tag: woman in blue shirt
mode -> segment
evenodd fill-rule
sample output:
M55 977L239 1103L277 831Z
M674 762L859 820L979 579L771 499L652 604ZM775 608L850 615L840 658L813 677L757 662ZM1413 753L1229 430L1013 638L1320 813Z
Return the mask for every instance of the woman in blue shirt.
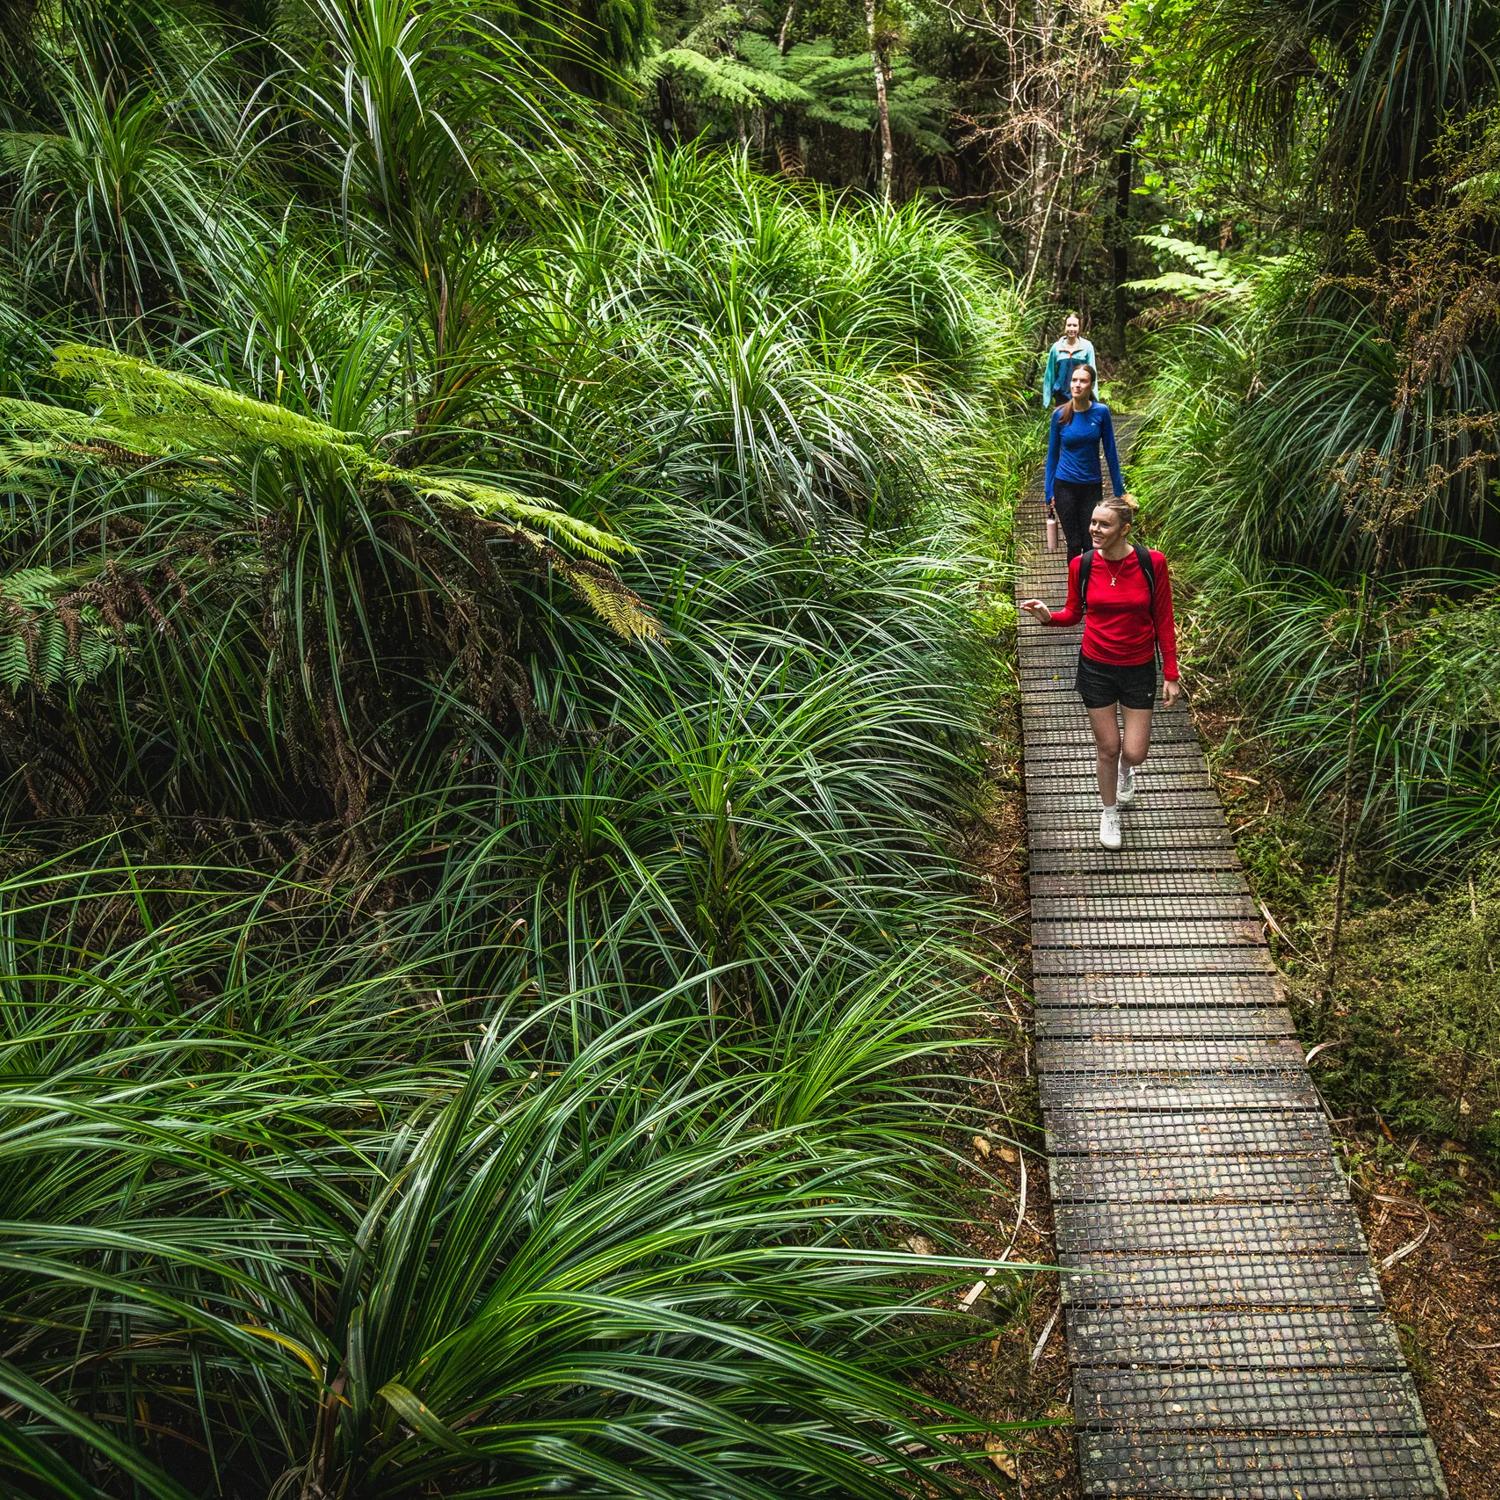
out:
M1116 499L1125 494L1109 407L1093 398L1095 373L1088 365L1076 365L1071 376L1071 398L1052 415L1045 474L1045 497L1049 514L1058 517L1067 540L1067 556L1070 561L1088 546L1088 521L1094 509L1102 501L1101 447L1109 468Z

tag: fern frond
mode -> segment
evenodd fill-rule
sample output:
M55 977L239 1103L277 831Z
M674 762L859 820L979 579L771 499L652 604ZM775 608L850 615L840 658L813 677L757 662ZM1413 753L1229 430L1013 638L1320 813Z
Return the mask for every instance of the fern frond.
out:
M558 570L574 590L586 601L601 620L618 634L629 640L646 640L659 643L666 640L662 628L640 597L626 586L608 569L570 558L556 562Z
M1232 296L1223 286L1194 272L1168 271L1154 277L1133 279L1123 284L1127 289L1139 292L1161 292L1183 297Z
M99 418L27 401L0 401L0 424L28 438L0 444L0 473L43 477L47 467L58 462L93 463L126 468L154 460L178 458L188 467L225 452L249 456L268 449L332 463L341 479L357 489L400 489L440 506L502 522L556 563L556 547L600 566L635 550L623 538L565 511L547 498L461 474L395 465L371 452L363 437L281 407L112 350L68 343L55 351L58 374L83 383L102 409ZM578 579L579 592L615 629L630 613L619 600L630 595L621 583L613 593L593 571L564 574ZM214 482L191 472L183 482L190 486ZM648 633L632 626L626 634Z
M801 85L780 73L733 57L708 54L689 47L679 46L660 53L652 62L658 72L673 71L692 84L704 99L733 108L757 108L767 103L791 104L803 102L809 97Z
M13 695L28 687L44 693L60 685L83 686L117 662L130 627L111 628L97 607L80 595L97 576L98 569L92 566L66 571L40 567L20 569L0 578L0 685Z
M457 475L396 466L371 454L360 436L244 394L219 387L117 351L70 344L56 350L57 373L82 382L104 410L102 425L71 412L53 422L53 434L88 449L111 443L126 453L149 443L161 455L175 447L183 458L204 449L206 436L234 452L270 448L311 458L332 459L351 482L402 487L429 499L522 525L537 527L561 544L600 561L632 550L622 539L565 513L548 500ZM42 428L46 415L63 410L32 403L3 403L0 413L22 406L34 429Z
M1456 190L1459 194L1484 203L1500 207L1500 170L1490 170L1475 175L1459 182L1456 186Z
M66 343L55 350L55 368L61 377L83 383L106 419L121 430L139 433L144 425L169 439L196 432L200 449L205 432L214 432L231 445L248 444L310 454L346 453L356 461L368 457L358 437L292 411L113 350Z
M102 418L56 405L17 398L0 398L0 433L43 441L45 446L72 445L82 447L101 444L160 457L171 451L169 444L159 438L152 440L150 435L110 423Z
M1270 257L1250 262L1227 255L1189 241L1158 233L1136 235L1137 241L1165 257L1186 263L1191 269L1186 271L1167 271L1155 277L1136 280L1124 284L1131 290L1148 292L1160 291L1183 297L1245 303L1252 298L1259 282L1266 274L1285 263L1285 257Z
M525 527L535 527L598 562L636 550L622 538L568 514L543 497L526 497L511 489L462 477L384 465L373 468L370 475L387 483L404 486L431 500Z

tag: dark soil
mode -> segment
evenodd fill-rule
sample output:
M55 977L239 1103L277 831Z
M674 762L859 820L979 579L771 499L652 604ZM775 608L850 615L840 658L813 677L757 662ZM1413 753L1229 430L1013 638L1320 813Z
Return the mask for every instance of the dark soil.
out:
M1029 989L1027 853L1016 703L1012 700L1001 717L990 769L990 796L983 812L970 829L964 852L995 915L975 932L975 950L993 956L981 999L998 1045L975 1054L974 1098L994 1122L994 1133L972 1148L976 1171L996 1186L991 1217L975 1231L975 1247L994 1254L996 1263L1047 1265L1055 1261L1047 1171L1033 1066ZM1040 1500L1075 1500L1078 1495L1069 1384L1056 1272L1038 1271L992 1281L987 1301L996 1316L996 1336L958 1361L950 1373L964 1391L964 1405L998 1423L1023 1424L990 1445L994 1494Z
M1351 1173L1356 1205L1454 1500L1500 1500L1500 1180L1460 1143L1391 1127L1380 1108L1341 1104L1334 1094L1333 1127ZM1268 861L1254 847L1270 824L1291 828L1291 851L1326 869L1327 850L1308 849L1296 835L1309 826L1293 792L1267 769L1266 756L1242 735L1235 712L1201 691L1193 712L1206 746L1216 746L1212 771L1268 926L1278 962L1287 966L1295 1020L1309 1051L1327 1042L1326 1060L1335 1058L1349 1020L1348 1003L1321 1008L1308 981L1328 936L1296 903L1282 860ZM1342 977L1344 991L1371 993L1378 987L1373 975L1362 985L1355 958ZM1319 1082L1320 1058L1309 1063L1315 1084Z
M1430 1430L1454 1500L1500 1500L1500 1212L1482 1184L1458 1205L1431 1210L1415 1199L1402 1176L1357 1163L1366 1142L1358 1132L1347 1135L1344 1146L1356 1154L1355 1197L1380 1275L1383 1290L1420 1394ZM1420 1238L1420 1245L1388 1268L1381 1263Z

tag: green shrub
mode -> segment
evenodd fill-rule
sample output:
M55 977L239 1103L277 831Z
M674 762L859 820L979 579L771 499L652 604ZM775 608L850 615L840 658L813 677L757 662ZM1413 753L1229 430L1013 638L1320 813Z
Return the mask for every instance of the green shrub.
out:
M361 11L319 0L280 36L276 77L196 28L197 71L153 74L136 95L167 176L117 223L85 195L77 228L124 277L79 278L60 195L110 155L51 72L9 86L69 142L68 177L6 138L2 214L16 246L40 225L49 250L8 264L0 457L8 509L0 745L25 773L6 784L0 909L0 1175L8 1344L0 1488L54 1496L819 1495L972 1494L975 1419L923 1391L932 1360L983 1330L944 1294L974 1274L958 1054L974 1006L969 911L950 836L976 789L998 672L979 620L992 574L1001 431L1022 364L1022 311L961 230L930 210L844 206L759 179L740 157L655 150L632 166L585 102L539 87L493 7L383 0ZM86 30L49 44L70 79L104 42ZM917 1257L903 1243L920 1231L944 1253Z

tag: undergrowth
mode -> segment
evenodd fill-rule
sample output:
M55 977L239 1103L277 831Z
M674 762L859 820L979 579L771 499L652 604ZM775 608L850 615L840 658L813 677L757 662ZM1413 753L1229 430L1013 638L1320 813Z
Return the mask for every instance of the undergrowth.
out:
M961 1080L980 984L970 887L955 837L979 791L996 694L1001 487L1025 349L1024 309L960 224L924 206L857 206L759 178L740 156L650 149L633 158L585 102L537 77L499 4L312 0L275 39L232 36L199 6L139 6L140 34L63 25L39 7L26 71L2 78L0 283L12 289L0 389L0 485L5 504L0 739L13 771L0 796L0 1268L9 1332L0 1368L0 1489L29 1496L356 1500L519 1495L751 1497L974 1494L989 1420L929 1394L933 1361L992 1330L947 1294L976 1274L964 1163L977 1120Z

